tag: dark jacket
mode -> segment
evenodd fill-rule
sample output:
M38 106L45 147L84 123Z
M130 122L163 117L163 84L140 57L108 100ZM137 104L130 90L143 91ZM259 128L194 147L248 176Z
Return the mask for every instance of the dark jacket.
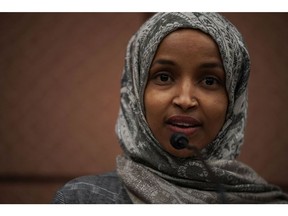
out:
M66 184L57 192L55 197L53 201L54 204L131 204L132 202L127 193L121 180L118 176L116 172L111 172L109 173L100 175L92 176L85 176L74 179L70 181Z

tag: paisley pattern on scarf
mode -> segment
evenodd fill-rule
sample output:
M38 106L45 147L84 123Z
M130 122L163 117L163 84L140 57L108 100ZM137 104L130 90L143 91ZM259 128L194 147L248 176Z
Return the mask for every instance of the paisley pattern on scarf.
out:
M116 130L124 155L117 158L117 170L119 175L123 180L131 198L136 203L215 203L219 202L217 185L211 179L200 161L193 157L185 158L178 158L166 152L153 135L145 119L144 93L150 66L160 43L168 34L182 28L197 29L211 36L218 45L226 76L226 88L228 93L229 105L224 125L215 139L205 148L201 150L201 154L210 165L216 176L225 189L226 199L230 202L238 203L253 202L287 202L288 198L277 187L269 185L252 170L247 166L235 160L243 143L248 102L247 93L247 87L250 69L250 62L249 55L242 37L238 31L228 20L216 13L158 13L149 19L130 40L127 49L124 69L121 82L121 98L119 115L116 126Z

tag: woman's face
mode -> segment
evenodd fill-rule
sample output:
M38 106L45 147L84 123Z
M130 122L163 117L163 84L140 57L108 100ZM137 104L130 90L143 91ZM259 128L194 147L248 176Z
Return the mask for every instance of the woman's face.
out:
M164 149L171 154L178 157L186 157L191 156L193 152L187 149L177 150L172 147L169 140L172 134L178 132L184 133L189 139L189 143L201 149L208 145L217 135L224 123L228 104L228 99L225 86L225 74L218 48L214 41L207 35L197 30L183 29L174 32L165 37L161 43L152 62L145 91L144 98L147 122L153 133Z

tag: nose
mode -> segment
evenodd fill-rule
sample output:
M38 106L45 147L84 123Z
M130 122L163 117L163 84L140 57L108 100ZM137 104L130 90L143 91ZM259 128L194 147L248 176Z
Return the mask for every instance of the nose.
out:
M175 95L173 99L173 104L181 109L186 111L192 109L193 109L198 106L198 100L196 96L196 88L193 83L189 80L187 80L180 83L178 84Z

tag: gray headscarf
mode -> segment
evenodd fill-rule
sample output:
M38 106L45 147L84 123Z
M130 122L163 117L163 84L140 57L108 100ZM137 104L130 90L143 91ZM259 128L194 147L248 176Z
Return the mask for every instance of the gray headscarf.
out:
M240 147L243 143L244 131L247 113L247 87L250 68L249 55L240 33L228 20L216 13L158 13L148 20L131 39L128 45L125 62L125 66L121 82L121 103L119 115L116 126L116 130L124 155L117 158L117 172L122 179L131 198L136 203L215 203L220 202L217 192L217 184L211 180L210 174L206 172L202 162L193 157L185 158L178 158L166 152L153 135L145 118L144 93L151 63L161 41L170 33L179 29L187 28L199 30L211 36L218 45L226 76L226 87L228 94L229 104L225 122L217 137L205 148L201 150L201 153L211 167L218 180L226 190L226 198L228 202L240 203L247 202L281 202L281 199L288 199L277 187L269 185L250 168L234 159L240 153Z

